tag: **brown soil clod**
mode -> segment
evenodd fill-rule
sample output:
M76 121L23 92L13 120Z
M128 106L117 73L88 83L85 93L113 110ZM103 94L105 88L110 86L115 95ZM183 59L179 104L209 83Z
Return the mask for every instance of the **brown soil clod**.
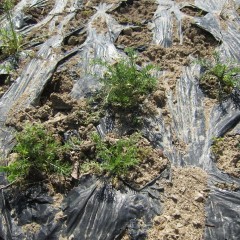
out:
M55 72L53 76L51 81L49 81L49 82L44 89L40 98L40 101L41 105L45 104L49 99L51 94L53 93L57 93L64 94L62 93L68 94L71 92L73 85L74 77L78 77L79 76L78 73L74 72L71 74L70 74L68 69L65 69L65 70L57 72Z
M183 21L183 29L184 39L185 43L191 46L192 47L200 47L201 45L201 49L197 50L199 51L198 53L200 57L211 54L212 53L206 53L206 51L213 51L218 45L219 47L220 42L214 38L214 36L210 33L206 31L198 26L188 21Z
M200 79L199 85L203 91L208 97L213 99L217 99L221 101L226 98L229 97L233 90L233 87L225 85L225 86L220 87L219 79L215 76L210 74L205 74L207 75L203 75Z
M122 45L125 47L130 47L137 48L147 46L152 40L152 33L147 28L143 26L138 26L140 27L134 27L123 30L121 34L119 36L116 42L116 45Z
M157 4L150 0L142 0L138 1L123 1L121 5L112 13L116 20L121 24L127 24L140 25L145 22L151 21L154 14L157 8Z
M137 145L138 145L139 151L138 155L141 159L141 161L137 166L132 169L131 170L127 176L126 181L131 183L129 184L138 189L142 187L143 187L148 183L152 181L158 177L169 165L169 162L167 158L163 155L163 151L160 149L155 149L151 146L150 142L145 139L146 138L141 138Z
M206 15L208 13L203 10L198 8L197 8L194 6L186 6L182 8L179 10L187 15L194 17L201 17Z
M84 6L84 7L78 10L77 11L73 19L71 19L65 27L64 31L67 33L71 33L71 32L75 31L75 30L85 26L85 25L93 15L96 11L96 10L90 7L88 7Z
M226 135L225 137L217 139L213 145L212 150L216 158L216 163L218 168L227 173L235 177L240 178L240 135L233 135L235 136Z
M61 94L53 93L50 95L50 99L51 105L54 110L63 111L68 111L72 110L75 101L68 95L66 94Z
M169 90L174 90L177 80L182 76L182 68L190 64L190 56L197 58L207 58L212 55L219 43L211 34L197 26L193 21L193 17L202 17L207 13L191 5L179 9L185 14L182 24L183 42L180 41L178 19L173 20L173 37L172 46L166 48L152 43L153 34L150 24L153 20L154 14L158 5L153 0L129 0L125 1L115 0L98 0L90 1L84 0L82 8L76 10L75 15L63 29L65 37L60 50L64 52L85 42L88 33L85 26L96 12L95 7L101 3L119 3L118 7L108 12L116 19L119 24L127 25L114 44L120 48L131 47L139 51L139 59L137 63L141 66L150 63L160 66L162 70L157 89L142 102L138 115L138 109L131 112L114 112L116 131L126 134L130 134L138 130L138 120L142 120L149 115L161 112L166 125L170 125L172 121L167 102L167 95ZM64 133L75 130L80 139L73 143L71 151L65 152L63 158L73 164L72 175L73 179L79 179L81 164L87 161L96 160L96 148L91 138L91 134L95 132L100 118L103 114L102 99L91 105L87 99L74 100L70 94L74 84L81 76L82 59L78 56L69 58L66 62L59 64L52 78L43 89L38 106L32 106L20 111L5 123L14 127L18 130L22 130L26 122L41 122L65 143ZM153 225L148 234L148 240L176 239L180 240L203 239L205 226L205 205L207 197L207 175L202 169L190 167L179 168L171 166L172 172L172 181L162 179L155 182L163 192L159 205L163 203L164 207L162 215L154 218ZM142 136L138 143L139 157L143 160L127 174L124 180L128 185L138 190L157 179L164 170L169 168L170 162L163 153L164 149L156 148ZM239 148L240 140L239 135L232 136L226 135L223 141L219 141L215 146L216 163L219 169L235 177L240 177L240 152ZM54 189L52 193L55 203L59 209L63 196L55 193L67 191L72 187L69 180L61 178L57 179L53 176L49 176L49 181ZM25 13L31 15L32 23L37 23L45 17L53 7L54 1L47 1L48 5L44 8L33 8L25 9ZM96 29L97 33L106 34L108 30L107 21L102 17L97 17L92 23L91 27ZM47 23L42 29L35 29L28 37L30 41L39 35L43 43L48 36L44 36L49 27ZM183 155L187 153L188 145L181 141L173 134L173 144ZM200 82L212 95L216 89L216 78L206 83ZM240 188L235 184L218 183L214 186L231 191L235 191ZM211 95L206 95L205 103L208 112L215 102ZM25 226L25 231L39 231L39 225L34 222ZM8 86L2 83L6 80L1 78L0 96ZM55 219L64 217L60 213ZM178 4L184 0L176 0ZM210 119L210 112L206 117ZM124 121L120 116L124 114ZM122 239L130 239L126 236ZM57 27L59 22L55 22Z
M39 22L45 18L53 8L54 4L54 1L46 1L46 2L45 6L38 7L34 6L27 6L23 9L24 13L25 14L31 16L31 17L27 23L30 24L35 24Z
M92 28L94 28L98 34L103 33L101 34L106 34L108 31L108 26L105 18L101 16L96 17L94 20L93 20L91 24L92 24Z
M212 55L219 43L212 35L199 27L193 24L188 18L182 20L183 42L184 43L180 44L179 36L173 36L173 44L170 48L165 48L159 45L149 44L146 50L141 52L140 57L139 63L145 63L152 62L160 66L161 70L167 71L168 76L164 76L169 79L169 86L172 90L175 87L176 81L182 74L182 67L189 65L190 61L189 55L198 58L202 58L207 57ZM176 26L174 24L174 32L177 32Z

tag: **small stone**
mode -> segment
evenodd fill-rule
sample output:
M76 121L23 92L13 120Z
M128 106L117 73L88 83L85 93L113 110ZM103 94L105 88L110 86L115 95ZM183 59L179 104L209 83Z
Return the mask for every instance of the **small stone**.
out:
M68 239L71 240L75 239L74 238L74 235L72 235L74 234L70 235Z
M172 216L177 219L178 218L182 217L181 216L181 215L178 209L176 209Z
M158 148L157 153L159 157L164 157L163 150L159 149Z
M26 115L21 115L19 118L20 123L21 122L25 120L26 119Z
M68 41L68 45L77 45L78 43L78 38L76 36L73 36L69 37Z
M187 188L183 187L178 190L183 194L185 193L186 189Z
M18 155L19 157L18 153L11 153L8 158L8 164L10 164L14 162L18 159Z
M155 26L153 23L148 22L147 27L150 31L151 30L156 27Z
M154 218L154 223L155 225L159 225L161 222L161 217L158 216Z
M75 162L73 167L73 171L72 171L71 175L73 179L78 179L79 173L78 175L79 171L79 162Z
M193 222L193 226L196 228L201 228L202 226L201 222L197 220L194 220Z
M92 129L94 126L91 122L86 128L88 130Z
M177 228L174 229L175 234L179 234L179 229Z
M33 109L31 107L27 107L25 110L25 112L29 112Z
M159 107L163 107L166 103L165 92L160 90L158 90L153 93L153 98L156 103Z
M176 228L181 228L185 226L181 223L177 223L176 226Z
M125 35L131 36L133 31L131 28L127 28L129 29L124 29L123 32L124 36Z
M175 202L179 201L178 200L178 199L177 195L172 194L171 197L171 199Z
M203 194L202 194L198 192L195 196L194 200L197 202L203 202L204 200L204 198Z
M84 153L85 152L91 150L91 149L94 145L91 141L87 141L83 143L82 142L81 149Z

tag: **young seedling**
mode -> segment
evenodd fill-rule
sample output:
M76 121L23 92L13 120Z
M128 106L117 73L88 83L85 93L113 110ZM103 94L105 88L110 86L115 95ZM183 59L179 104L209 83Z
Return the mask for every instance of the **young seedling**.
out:
M200 84L203 88L207 85L212 85L212 89L210 88L205 89L207 93L211 96L216 97L220 100L222 100L223 96L226 95L230 94L233 90L235 88L239 88L240 86L240 67L238 64L234 64L230 62L226 63L222 63L220 60L219 54L215 53L213 57L213 61L207 60L202 60L198 63L203 67L205 71L201 78L200 79Z
M20 34L15 31L12 12L14 5L12 0L4 0L2 4L3 6L4 11L6 15L6 18L8 22L8 26L5 27L0 29L0 48L3 54L7 56L14 55L18 53L21 49L22 43L22 38Z
M68 162L63 162L59 157L59 153L63 152L64 148L59 141L55 139L51 133L45 129L42 125L38 124L32 125L26 125L22 132L16 133L16 139L17 143L13 150L13 152L17 153L17 159L9 164L9 165L4 167L0 167L0 171L7 173L7 177L10 182L17 180L25 179L30 177L35 179L35 172L41 175L58 174L63 175L67 175L70 173L71 167Z
M156 87L157 81L155 77L151 75L151 71L155 68L153 65L148 65L142 68L138 68L136 63L137 59L136 53L131 49L127 49L126 52L129 58L127 59L122 59L113 65L103 62L99 61L98 63L105 66L107 70L104 76L101 80L103 84L103 91L106 97L105 99L106 103L107 103L114 107L118 107L124 109L130 109L135 107L144 100L147 94L148 94Z
M96 157L98 160L98 162L91 162L83 164L82 169L83 172L91 170L96 171L100 174L104 172L117 177L126 175L130 169L130 168L135 166L139 163L137 142L139 139L139 134L134 134L129 137L124 137L115 141L115 142L110 143L103 140L97 135L93 135L92 138L96 145Z

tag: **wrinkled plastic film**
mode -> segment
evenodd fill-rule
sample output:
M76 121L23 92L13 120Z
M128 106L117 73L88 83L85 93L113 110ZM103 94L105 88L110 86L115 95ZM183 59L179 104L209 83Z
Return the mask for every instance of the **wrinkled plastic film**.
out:
M240 183L238 179L232 178L217 169L211 155L211 146L213 137L218 137L223 135L233 128L239 131L239 121L240 115L239 108L230 100L214 107L209 118L211 122L207 123L205 112L204 97L198 85L198 79L200 75L200 67L196 65L183 68L183 73L176 86L176 92L169 92L167 104L172 120L172 126L165 124L160 108L158 116L144 120L143 133L158 147L163 148L165 154L175 166L184 166L188 165L201 167L208 172L210 192L206 207L206 220L205 239L239 239L239 208L240 202L239 192L222 190L215 187L216 182ZM137 193L129 189L123 194L113 189L106 193L107 185L100 189L96 184L97 179L83 182L69 194L65 201L64 209L68 218L65 226L60 222L51 222L57 210L52 209L44 215L46 207L43 202L35 205L37 214L44 217L37 220L41 223L41 230L35 234L27 236L27 239L43 239L47 237L53 239L59 239L60 234L70 236L72 233L75 238L87 239L86 235L92 239L101 239L110 240L120 236L126 227L132 225L134 230L137 225L134 219L144 216L148 225L153 216L161 212L159 201L158 191L154 190L152 195L158 196L156 200L143 192ZM23 109L32 104L38 103L38 99L46 84L53 74L59 62L64 56L53 51L59 48L64 38L63 27L74 15L74 9L79 6L79 1L71 2L70 12L62 20L60 27L55 28L55 22L59 20L60 14L66 7L68 1L56 1L54 8L46 18L34 26L25 26L23 32L28 33L49 22L49 33L57 33L41 46L36 58L31 61L22 74L0 100L1 132L1 149L11 149L11 129L5 127L4 123L11 110L18 109ZM101 4L86 26L87 38L77 51L76 57L80 60L79 67L84 70L84 74L76 82L71 93L74 98L79 98L100 87L98 78L89 73L93 72L100 76L104 73L104 68L91 63L93 59L100 58L108 62L112 62L122 56L126 56L115 47L114 42L124 27L117 23L106 11L113 6ZM222 59L230 59L239 60L239 19L236 14L236 6L225 7L226 2L218 0L206 1L195 1L194 6L209 13L203 17L194 18L196 24L210 33L218 40ZM177 20L180 44L182 40L181 23L183 15L179 10L181 6L173 1L158 1L159 6L154 16L153 43L168 47L172 46L173 23ZM0 220L0 237L10 239L15 232L16 239L24 239L24 234L20 226L16 225L7 212ZM220 23L220 15L223 9L230 17L227 21L227 28L223 28ZM178 150L173 142L176 138L188 145L184 153ZM94 24L101 19L108 27L99 32ZM23 212L23 218L33 210L29 206ZM21 9L28 2L22 1L15 7ZM99 201L99 189L103 192L103 201ZM10 223L10 230L6 228L6 218ZM102 135L109 128L102 126ZM134 231L135 236L141 236L140 232ZM28 219L23 220L19 215L20 220L25 224ZM111 195L116 201L108 201ZM51 207L51 202L47 202L47 207ZM240 1L235 1L239 8ZM2 203L1 210L6 206ZM146 213L149 209L150 215ZM45 217L49 221L44 221ZM111 224L107 221L111 219Z

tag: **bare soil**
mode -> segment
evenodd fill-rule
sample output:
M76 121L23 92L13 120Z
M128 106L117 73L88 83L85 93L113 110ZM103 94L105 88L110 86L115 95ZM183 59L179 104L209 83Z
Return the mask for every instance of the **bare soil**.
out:
M140 25L152 20L153 15L157 8L157 4L154 1L150 0L140 0L138 1L128 1L124 2L112 13L115 19L121 24L130 24L139 26Z
M176 240L174 239L184 240L188 239L195 240L202 240L204 236L205 218L205 202L208 194L207 183L207 174L202 169L189 167L183 168L178 168L172 167L172 181L168 183L166 182L164 186L164 194L162 200L164 206L164 210L163 214L154 218L153 223L153 227L149 231L147 240Z
M127 29L123 30L116 42L117 46L132 47L140 49L141 49L142 46L143 48L150 43L151 43L152 39L152 35L151 31L147 29L148 28L141 26L137 26L139 27L134 27Z
M128 28L122 31L115 44L122 46L127 47L132 47L136 48L145 47L152 41L152 34L148 27L148 23L152 21L152 18L157 8L157 3L156 5L153 1L142 0L138 1L134 1L128 4L123 2L113 13L114 18L121 24L126 24L133 25Z
M31 16L28 23L31 24L35 24L39 22L45 18L53 8L54 4L54 1L46 1L45 5L41 7L29 6L24 9L24 13L27 15Z
M93 15L96 11L95 9L87 6L82 6L84 7L80 10L77 10L75 15L73 19L70 20L67 25L66 25L64 30L67 34L75 30L85 26L85 25Z
M130 185L137 189L139 189L145 186L152 181L158 177L169 165L170 164L167 158L163 155L163 151L160 149L155 149L151 146L150 142L147 139L143 138L137 144L139 150L138 154L140 159L142 159L136 167L132 168L127 177L125 180L130 183Z
M167 71L167 75L165 78L169 79L168 84L171 89L175 89L176 80L179 79L182 73L182 67L190 64L190 60L189 56L195 57L196 59L203 58L207 58L211 56L218 45L218 41L210 34L195 25L189 18L185 18L182 23L183 39L183 44L180 44L180 39L176 34L173 40L173 44L170 48L165 48L158 45L149 44L147 49L141 53L141 59L138 63L152 62L159 66L162 70ZM177 28L172 31L177 32Z
M226 136L215 141L215 143L212 148L212 150L215 156L216 160L215 159L218 168L224 172L230 174L230 175L235 177L240 178L240 135L226 135Z
M139 51L139 66L150 63L160 66L164 73L158 80L160 85L142 104L143 114L155 113L161 108L165 123L171 125L171 119L166 103L166 92L175 89L176 82L182 74L182 67L190 64L190 56L197 58L207 58L211 56L219 43L212 35L195 25L191 17L204 16L205 12L193 7L185 7L180 10L187 15L182 23L183 39L182 45L177 32L177 25L175 21L173 29L174 33L173 46L166 48L152 44L152 33L148 26L157 8L157 4L150 0L141 0L139 1L123 1L115 10L110 13L121 25L131 25L122 32L114 44L119 48L132 47ZM33 123L38 122L42 123L64 142L64 133L72 134L76 131L81 140L81 144L74 144L73 149L65 154L66 160L71 161L73 166L72 178L77 179L81 176L80 169L81 164L87 161L95 160L95 147L90 137L91 133L96 132L96 127L103 113L91 105L87 99L74 100L70 95L74 82L81 77L81 71L78 65L81 60L73 57L69 59L64 66L57 69L41 95L38 105L19 111L10 116L6 124L15 128L19 131L23 129L25 123L29 122ZM172 167L172 180L164 182L164 193L160 202L164 204L163 214L154 218L153 225L148 234L148 240L176 240L202 240L204 236L205 222L205 204L208 192L207 185L207 175L202 169L189 167L183 168ZM156 178L165 169L169 166L169 161L163 154L163 149L155 149L147 139L143 138L138 143L142 160L137 167L133 168L129 175L123 180L136 189L141 188ZM66 37L60 49L63 53L81 45L86 40L87 32L82 29L97 10L93 8L102 2L109 3L119 3L120 1L109 0L103 1L98 0L92 1L85 0L83 8L77 10L75 17L66 25L64 30ZM218 168L235 177L240 177L240 135L227 135L213 147ZM54 175L49 181L48 191L54 198L55 207L60 208L64 190L71 188L70 179L56 179ZM205 93L205 116L209 120L212 107L216 102L216 81L205 81L200 84ZM48 1L46 8L38 9L28 9L27 13L31 15L34 23L40 22L49 12L53 6L53 1ZM26 41L36 41L43 42L49 37L46 36L48 25L36 30L27 37ZM100 33L106 34L107 26L104 19L98 18L93 23L93 27ZM184 143L173 138L175 146L184 154L187 147ZM13 75L13 80L20 74L29 59L19 63L19 68ZM217 187L234 191L239 189L239 186L222 184ZM8 89L9 85L4 84L1 78L0 89L0 97ZM26 231L40 229L37 224L33 223L24 227ZM63 218L61 210L54 220ZM120 129L121 121L120 117L116 116ZM121 239L131 239L127 234ZM177 0L179 4L183 0Z
M201 17L206 15L207 13L203 10L201 10L193 6L186 6L180 9L181 11L182 12L189 16L196 17Z

